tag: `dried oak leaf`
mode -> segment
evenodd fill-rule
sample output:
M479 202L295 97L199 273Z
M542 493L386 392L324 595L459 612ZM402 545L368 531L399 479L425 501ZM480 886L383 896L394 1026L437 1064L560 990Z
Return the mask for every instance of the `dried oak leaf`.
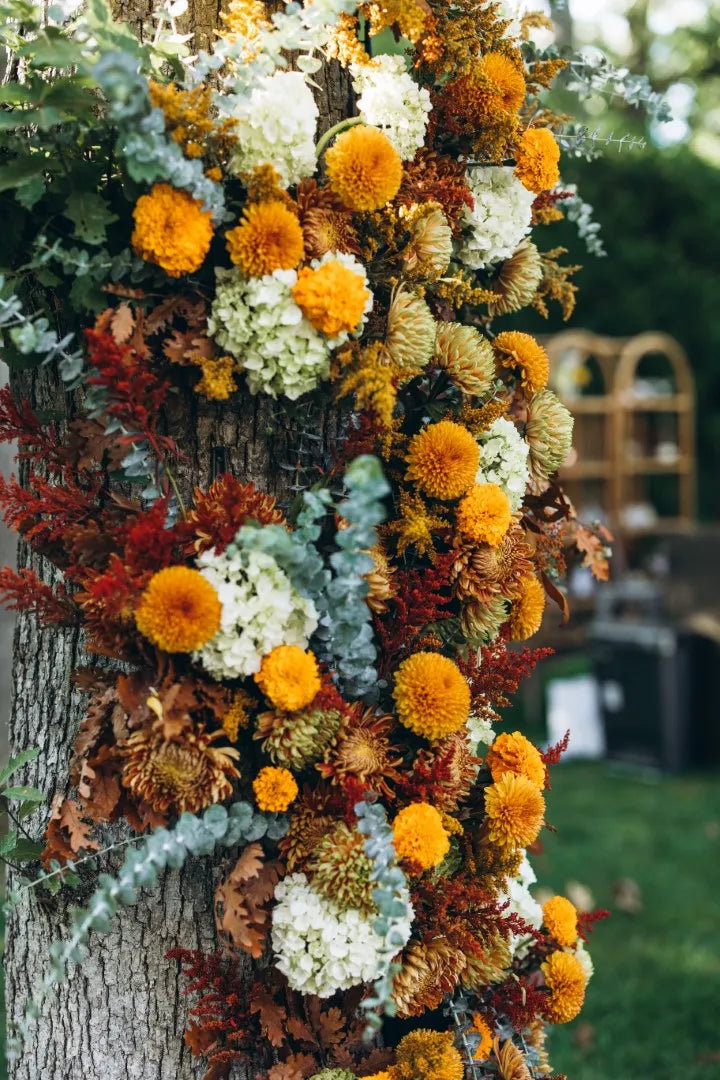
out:
M265 864L261 844L253 843L246 847L226 880L218 886L215 895L215 915L218 932L236 948L241 948L257 959L262 955L270 917L265 906L274 894L274 889L279 879L279 864L275 862Z
M78 791L83 800L83 813L94 822L106 822L111 819L119 801L121 793L121 789L116 772L110 767L94 769L85 761L82 772Z
M601 582L609 579L609 562L607 550L607 545L612 539L611 534L605 529L601 527L597 533L579 524L575 528L574 542L577 549L583 556L582 566L590 569L594 577Z
M258 1014L263 1035L276 1047L282 1046L286 1041L286 1010L276 1002L271 994L259 983L255 983L250 993L250 1013Z
M123 303L114 309L109 321L109 330L117 344L123 344L127 342L132 335L136 325L136 320L133 311L127 303Z
M46 845L40 859L47 867L54 858L62 864L74 858L80 850L98 850L100 845L89 836L93 825L83 820L84 809L74 799L65 799L59 794L53 800L50 818L45 837Z

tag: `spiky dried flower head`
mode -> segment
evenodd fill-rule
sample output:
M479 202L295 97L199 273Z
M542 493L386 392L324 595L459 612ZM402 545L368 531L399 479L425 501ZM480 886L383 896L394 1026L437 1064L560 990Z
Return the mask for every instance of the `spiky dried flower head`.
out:
M491 318L507 315L518 311L531 303L543 277L543 263L536 245L526 238L510 258L503 263L491 286L495 299L488 303L488 313Z
M545 810L545 801L538 786L525 776L507 772L485 790L485 808L487 816L488 836L492 843L504 848L526 848L536 840L543 823Z
M433 795L434 804L442 812L455 810L461 802L467 798L476 778L480 760L473 755L469 744L467 727L464 726L456 732L435 743L429 748L424 748L419 751L413 769L435 769L438 777ZM444 825L448 827L443 816ZM451 831L457 831L451 826Z
M428 306L423 298L406 289L398 289L393 292L388 312L385 338L382 349L394 367L399 371L402 381L406 381L423 371L432 356L436 333L436 323Z
M329 900L335 901L343 910L353 909L361 911L365 916L376 914L377 909L372 896L375 884L370 877L372 864L365 851L365 837L356 829L352 829L342 822L338 822L319 842L308 861L307 868L314 889Z
M587 979L581 962L573 952L556 951L551 953L541 967L546 983L550 991L545 1008L547 1018L553 1023L558 1024L570 1022L580 1013L584 1002Z
M444 500L455 499L463 495L474 482L480 459L480 449L476 441L467 429L449 420L429 425L414 436L411 442L407 457L408 467L406 475L407 479L414 481L421 490L432 497Z
M296 645L282 645L275 648L263 658L260 669L253 677L265 696L276 708L286 711L293 711L302 709L311 704L322 686L317 662L313 653L305 650Z
M244 209L242 223L226 233L227 248L232 262L248 277L260 277L281 269L294 269L302 259L304 249L303 232L296 215L280 199L250 204Z
M494 597L485 602L471 599L462 605L460 617L462 630L470 646L476 648L494 640L509 617L509 607L506 601L501 597Z
M503 733L497 736L489 749L486 761L494 781L499 780L506 772L524 776L540 789L545 786L546 776L546 769L539 751L520 731L509 733Z
M440 1032L423 1029L418 1029L411 1032L402 1039L397 1049L395 1070L398 1080L463 1080L464 1072L462 1057L453 1044L453 1035L450 1031Z
M189 510L184 532L190 536L187 551L198 552L214 547L219 554L234 538L239 528L248 521L255 521L262 525L284 523L283 512L277 507L275 498L259 490L251 483L243 484L230 473L224 473L217 477L206 491L196 487L194 494L194 508Z
M266 766L260 770L253 782L253 790L257 804L260 810L271 812L284 812L296 799L299 791L297 783L289 770L280 767Z
M296 284L292 288L293 298L305 316L314 327L329 337L334 337L343 332L354 332L360 326L370 294L363 275L359 274L335 259L331 259L315 269L306 266L300 270Z
M466 966L461 973L461 982L466 988L477 991L484 991L486 987L500 983L505 980L512 965L512 950L508 939L494 928L483 935L481 950L468 953Z
M171 277L178 277L195 272L202 264L209 250L213 234L212 216L210 212L203 209L202 203L185 192L164 183L154 184L149 193L140 197L133 210L134 227L131 242L134 251L140 258L159 266Z
M406 274L415 280L434 281L446 273L451 259L453 247L452 230L439 203L429 202L412 207L400 217L409 228L410 236L402 252L403 266Z
M547 900L543 906L543 922L549 934L559 945L568 947L575 944L578 936L577 921L577 910L570 900L560 895L556 895Z
M526 88L525 80L521 70L516 63L505 54L497 52L488 52L481 58L480 69L492 85L498 97L502 108L509 113L517 113L524 103Z
M366 602L374 614L382 614L388 610L388 602L396 596L396 589L393 579L395 568L391 563L383 547L378 544L368 551L373 561L373 569L365 577L368 583L368 591Z
M477 1011L472 1014L472 1023L467 1033L479 1036L479 1042L473 1054L473 1058L478 1061L485 1061L491 1054L493 1047L493 1029L485 1016Z
M396 854L398 858L420 866L424 870L430 869L440 864L450 849L450 839L442 824L442 818L437 809L428 803L421 802L411 804L400 810L393 823L393 840Z
M494 1045L495 1054L498 1067L498 1073L501 1080L533 1080L533 1075L530 1071L522 1051L513 1043L512 1039L507 1039L501 1046L499 1039L496 1039Z
M137 797L146 801L156 812L164 813L171 809L178 813L187 812L195 813L212 804L223 801L232 794L232 781L240 775L234 763L240 756L235 748L215 748L210 744L224 733L220 731L209 734L199 728L194 730L184 730L175 740L165 740L159 733L145 729L133 732L119 747L124 763L121 782Z
M298 771L319 761L340 730L343 719L341 712L333 708L311 708L293 712L271 711L261 713L257 718L257 728L253 738L262 740L262 749L274 763Z
M513 601L509 622L511 640L524 641L530 638L540 629L545 607L545 591L542 584L535 575L530 575L521 582L519 594Z
M425 1011L439 1007L445 995L452 992L467 961L465 955L442 934L438 934L428 941L412 940L402 954L399 971L393 980L393 997L397 1010L397 1015L403 1018L422 1015Z
M516 153L516 163L515 174L527 189L538 194L553 188L560 179L559 165L560 149L556 140L551 131L546 128L528 128L520 137Z
M495 375L495 358L492 345L476 328L452 322L443 322L438 324L433 361L435 365L444 370L452 382L467 396L485 397L493 387Z
M320 188L315 179L305 179L298 185L296 199L301 224L303 231L306 258L311 259L319 258L330 252L339 252L360 255L360 247L357 234L354 227L352 213L344 205L338 196L327 187Z
M474 485L461 501L456 509L456 525L461 536L475 542L484 543L496 548L502 541L509 529L512 522L512 513L508 497L498 485L491 483Z
M153 575L142 595L135 617L138 630L156 646L167 653L188 653L201 647L215 635L220 627L221 605L217 592L198 570L183 566L172 566L162 569Z
M338 136L334 143L324 154L328 181L331 188L349 208L358 211L370 211L378 209L394 198L400 187L403 172L401 159L397 151L385 134L378 129L364 125L356 125Z
M402 755L398 748L390 743L390 733L394 725L393 717L386 714L376 714L374 708L363 708L362 703L355 703L335 742L330 745L324 756L324 760L317 767L322 776L337 784L342 784L345 779L352 778L388 797L393 794L387 783L398 778L397 767L402 763Z
M523 387L533 394L545 387L549 376L549 358L547 352L531 335L517 331L505 331L495 338L494 345L499 366L513 371L520 380Z
M467 681L458 667L450 658L431 652L418 652L405 659L396 672L393 694L400 722L412 731L434 742L458 731L466 722L470 709L470 689Z
M525 437L530 449L529 458L532 475L540 479L547 479L561 466L571 448L574 422L570 412L550 389L542 389L533 395L528 404Z
M470 543L461 544L457 549L457 555L452 569L455 593L460 597L487 603L497 598L512 599L519 594L522 580L533 572L532 552L527 543L522 528L512 525L499 545L495 547Z
M305 868L308 860L321 840L338 822L329 809L330 797L327 791L317 786L312 787L306 786L293 806L288 830L279 845L285 861L288 874Z

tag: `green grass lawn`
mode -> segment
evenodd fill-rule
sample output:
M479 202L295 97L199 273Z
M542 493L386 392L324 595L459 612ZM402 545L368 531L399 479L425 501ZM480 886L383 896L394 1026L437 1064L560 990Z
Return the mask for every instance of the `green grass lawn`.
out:
M558 833L545 833L545 852L533 858L539 885L561 893L572 878L592 888L597 906L612 909L612 918L598 926L590 942L595 968L583 1014L573 1024L553 1029L550 1046L553 1066L572 1080L708 1080L720 1078L720 775L648 779L634 774L613 772L605 765L571 764L554 768L547 817ZM635 916L616 910L612 885L621 878L632 878L642 890L643 910Z

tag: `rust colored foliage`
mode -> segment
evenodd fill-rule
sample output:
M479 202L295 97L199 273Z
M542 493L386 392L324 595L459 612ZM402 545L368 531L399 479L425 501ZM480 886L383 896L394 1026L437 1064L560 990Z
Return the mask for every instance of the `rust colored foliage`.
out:
M460 216L465 208L472 210L474 206L474 199L465 180L465 168L463 163L449 156L421 147L413 161L405 165L402 184L396 199L398 205L407 206L430 201L439 202L454 231L458 231L460 226Z
M459 666L470 682L472 698L475 705L490 705L502 708L510 707L510 697L516 693L522 681L530 675L538 662L555 652L550 648L532 648L526 647L521 650L510 649L502 638L498 638L494 643L482 647L480 661L471 651L466 658L458 659Z
M605 909L596 909L590 912L578 911L578 935L583 941L587 942L597 923L605 919L610 918L611 914L609 910Z
M409 652L417 635L428 625L451 618L453 613L446 609L451 602L450 571L455 555L451 552L437 557L434 567L409 570L398 570L393 579L396 593L389 603L389 611L381 617L376 618L376 628L381 642L382 674L386 674L397 666L398 660Z
M517 975L505 981L491 992L488 1004L499 1013L507 1017L515 1031L521 1032L527 1028L538 1015L543 1015L548 992L524 975Z

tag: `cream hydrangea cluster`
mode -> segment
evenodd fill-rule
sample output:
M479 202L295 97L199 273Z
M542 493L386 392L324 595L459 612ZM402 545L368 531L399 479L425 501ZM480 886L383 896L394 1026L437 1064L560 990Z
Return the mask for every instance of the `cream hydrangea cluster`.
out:
M240 550L233 544L224 552L219 554L213 549L198 556L197 565L203 575L214 587L222 604L220 630L192 656L216 679L248 677L258 672L263 657L279 645L297 645L304 649L318 624L318 613L312 601L300 595L272 556L262 552Z
M521 240L530 232L533 202L536 197L515 177L512 167L489 166L468 168L466 180L474 198L474 210L465 209L463 213L464 234L458 246L457 255L461 262L471 269L481 269L498 261L509 258L515 251Z
M312 93L302 73L281 71L264 77L247 98L240 99L231 114L237 122L238 148L231 161L231 168L238 173L247 171L259 165L271 163L279 174L284 185L288 186L312 175L316 168L315 146L318 109Z
M358 97L357 105L359 113L364 123L381 129L393 144L403 160L411 160L424 142L428 119L432 107L429 91L420 85L408 74L403 56L386 54L374 58L371 63L363 65L351 65L353 87Z
M530 888L537 880L535 873L525 853L516 876L507 880L506 891L498 897L498 904L508 903L506 913L514 913L520 916L523 920L534 928L539 930L543 922L543 913L541 905L534 899L530 892ZM511 948L514 956L521 958L525 956L533 940L531 935L511 934Z
M479 439L481 450L480 462L476 478L478 484L493 483L501 487L507 496L512 510L517 511L521 506L529 480L528 445L519 433L515 425L504 417L499 417Z
M487 747L491 746L495 738L495 733L490 720L471 712L467 721L467 727L470 740L473 747L478 747L480 743Z
M594 965L591 956L582 939L578 939L574 952L583 969L586 978L586 982L589 982L594 973Z
M372 981L380 972L384 941L373 929L373 917L368 918L355 909L344 910L314 890L303 873L294 873L284 878L275 888L276 905L273 910L271 938L277 967L286 977L292 989L323 998L353 986ZM410 936L410 921L401 929L405 944Z

